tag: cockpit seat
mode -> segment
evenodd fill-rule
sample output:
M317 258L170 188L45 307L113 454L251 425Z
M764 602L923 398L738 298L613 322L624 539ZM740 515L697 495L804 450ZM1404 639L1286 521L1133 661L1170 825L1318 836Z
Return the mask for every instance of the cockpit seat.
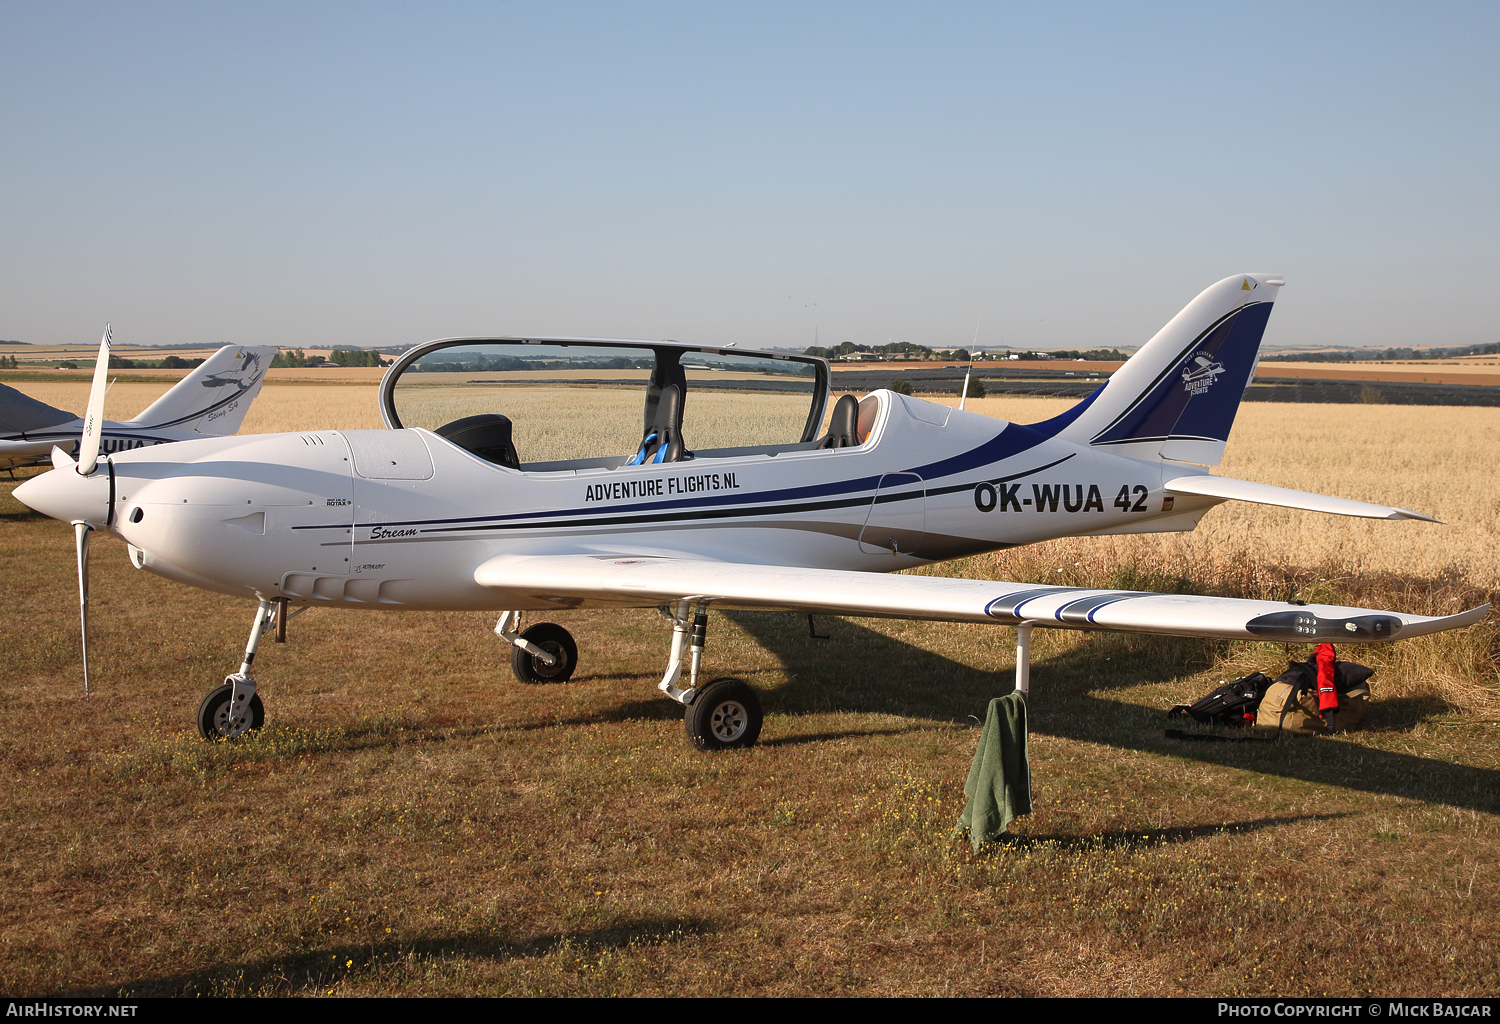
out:
M681 429L683 410L681 389L675 384L669 384L662 388L653 423L644 436L638 452L627 461L625 465L638 465L681 461L692 456L685 449L681 436Z
M520 466L518 455L512 441L512 422L508 417L497 414L480 414L453 421L438 428L435 432L465 450L489 462L518 470Z
M818 447L823 448L855 447L860 444L858 433L858 401L853 395L845 394L837 401L831 414L828 434L820 440Z

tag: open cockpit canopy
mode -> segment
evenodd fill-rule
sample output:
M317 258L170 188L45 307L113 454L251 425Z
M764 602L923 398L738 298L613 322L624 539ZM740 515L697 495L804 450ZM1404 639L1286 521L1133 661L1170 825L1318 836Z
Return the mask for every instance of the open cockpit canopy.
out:
M675 342L511 338L440 340L409 351L384 376L380 392L381 413L388 428L422 427L493 463L534 472L748 454L818 446L828 395L828 365L820 358L782 353L696 347Z

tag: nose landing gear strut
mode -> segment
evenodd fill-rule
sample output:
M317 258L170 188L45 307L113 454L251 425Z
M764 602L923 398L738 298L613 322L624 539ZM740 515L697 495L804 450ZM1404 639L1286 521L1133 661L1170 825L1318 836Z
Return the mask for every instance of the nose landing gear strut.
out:
M273 600L260 599L239 671L225 678L224 683L209 692L200 703L197 714L197 725L200 736L209 741L237 739L262 728L265 717L263 704L256 692L256 684L250 673L260 638L270 627L277 605Z

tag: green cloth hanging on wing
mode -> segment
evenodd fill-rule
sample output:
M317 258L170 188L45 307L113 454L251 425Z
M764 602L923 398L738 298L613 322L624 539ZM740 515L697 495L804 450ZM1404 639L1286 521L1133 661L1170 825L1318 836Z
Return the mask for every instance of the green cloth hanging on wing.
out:
M975 852L986 842L993 841L1003 835L1012 819L1031 812L1031 793L1027 745L1027 721L1024 697L1017 691L991 701L976 753L964 789L967 802L959 820L959 831L968 830Z

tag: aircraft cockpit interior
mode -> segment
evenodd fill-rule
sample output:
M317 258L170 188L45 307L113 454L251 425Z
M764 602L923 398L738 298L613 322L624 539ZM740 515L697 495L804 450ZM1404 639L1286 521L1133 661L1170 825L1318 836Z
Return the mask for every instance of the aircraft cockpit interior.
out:
M382 380L379 405L388 428L422 427L491 464L529 472L570 471L856 447L867 442L878 413L878 399L843 395L828 408L829 376L827 362L812 356L686 346L678 343L540 339L449 340L422 345L400 358Z

